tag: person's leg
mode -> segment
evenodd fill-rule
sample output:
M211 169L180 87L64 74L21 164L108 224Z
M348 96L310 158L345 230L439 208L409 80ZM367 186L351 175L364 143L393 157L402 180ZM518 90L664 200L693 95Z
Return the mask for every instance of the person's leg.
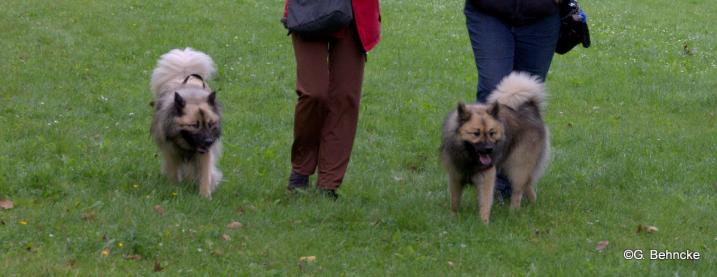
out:
M557 42L560 24L558 15L555 15L526 26L516 27L512 29L515 35L515 56L513 68L514 71L524 71L538 76L545 81ZM508 178L500 171L497 176L496 189L496 197L501 203L503 199L511 198L512 190L512 186Z
M361 47L355 27L351 25L343 36L334 40L330 44L329 67L330 75L329 98L327 104L327 113L322 131L319 155L319 175L316 186L321 189L334 190L340 186L348 165L356 131L358 119L359 107L365 60L365 55Z
M466 23L471 43L478 72L477 99L478 102L484 103L489 95L495 88L499 82L513 70L515 44L514 46L514 38L509 25L497 18L483 13L475 9L470 0L467 0L465 6L464 13L466 17Z
M325 106L328 98L329 82L329 68L327 60L328 54L328 39L312 40L305 39L297 34L293 34L292 39L296 61L296 92L298 96L298 101L295 108L294 125L294 139L291 152L292 171L301 175L312 175L317 167L321 132L326 112Z
M560 25L559 15L556 15L548 17L534 23L524 26L514 28L514 32L516 39L514 70L527 72L538 76L544 81L546 77L553 57L557 42L559 33Z
M502 172L498 172L496 176L494 195L494 197L501 205L504 201L504 199L510 199L512 192L512 186L510 182L506 176Z

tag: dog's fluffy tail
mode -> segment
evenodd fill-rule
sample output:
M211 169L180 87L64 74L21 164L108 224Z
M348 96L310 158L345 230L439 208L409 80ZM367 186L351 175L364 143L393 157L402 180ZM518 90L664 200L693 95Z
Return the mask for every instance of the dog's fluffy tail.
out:
M151 81L151 89L155 96L159 96L164 86L170 82L178 80L192 74L199 74L204 80L208 80L212 78L216 71L215 63L207 54L197 51L191 48L174 49L161 56L152 74Z
M544 108L546 95L544 84L540 81L539 77L523 72L513 72L502 80L488 98L488 103L498 103L509 107L516 110L523 104L532 102L532 103L540 108Z

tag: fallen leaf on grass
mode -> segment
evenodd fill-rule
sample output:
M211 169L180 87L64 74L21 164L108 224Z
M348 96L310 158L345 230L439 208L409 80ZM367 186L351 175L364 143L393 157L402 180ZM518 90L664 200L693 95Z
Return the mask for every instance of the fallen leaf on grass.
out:
M95 212L86 212L88 213L84 213L81 215L81 219L87 221L92 221L96 219L96 215Z
M132 260L137 261L142 259L142 256L134 254L132 255L125 255L124 258L128 260Z
M160 272L164 270L164 269L161 265L159 261L155 261L154 266L154 267L153 271L156 272Z
M537 236L544 235L549 235L551 231L550 230L550 229L541 230L539 229L535 229L533 233L533 234Z
M606 240L598 242L596 246L596 250L599 252L601 252L608 246L609 242L608 240Z
M104 257L105 257L109 256L110 252L110 249L108 248L103 248L101 252L101 256Z
M306 267L310 264L315 262L316 261L316 257L314 256L302 256L304 257L300 257L298 265L301 272L305 272L307 268Z
M227 241L231 240L231 237L230 236L226 234L222 234L221 237L222 240Z
M455 265L453 262L449 261L447 263L450 267L454 267Z
M226 227L230 229L237 229L242 227L242 224L241 223L237 221L232 221L234 222L229 223Z
M0 209L6 210L7 209L12 209L14 206L14 202L10 200L6 199L2 199L1 201L0 199Z
M690 56L694 55L695 51L693 47L692 47L687 43L683 43L683 47L682 54L685 55Z
M645 225L639 224L637 228L637 233L643 233L641 232L649 233L653 233L658 231L658 228L654 226L649 225Z
M28 223L28 221L24 219L23 219L18 222L22 225L27 225Z
M155 205L154 207L154 211L160 215L161 216L163 216L165 212L165 210L159 205Z

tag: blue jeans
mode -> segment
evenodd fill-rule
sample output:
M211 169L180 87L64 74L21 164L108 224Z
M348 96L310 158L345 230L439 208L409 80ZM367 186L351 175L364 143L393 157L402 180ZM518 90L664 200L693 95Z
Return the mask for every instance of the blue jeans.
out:
M473 50L478 73L477 102L485 102L488 96L502 79L513 71L523 71L536 75L545 80L558 39L560 24L559 14L556 14L524 26L512 26L507 22L495 17L476 10L471 1L467 0L464 11L467 27Z

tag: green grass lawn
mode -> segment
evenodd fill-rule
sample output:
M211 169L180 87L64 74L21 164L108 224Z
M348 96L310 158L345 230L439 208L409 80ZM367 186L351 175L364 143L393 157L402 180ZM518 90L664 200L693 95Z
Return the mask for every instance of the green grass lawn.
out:
M285 195L295 100L293 50L280 21L283 0L197 1L9 1L0 1L0 199L12 199L15 208L0 211L0 276L76 275L151 275L156 269L167 275L307 275L400 276L492 275L535 276L628 275L687 276L717 273L717 40L712 26L717 20L717 2L704 0L581 1L589 16L593 46L555 57L547 83L551 95L545 118L552 132L553 159L539 186L538 203L510 213L506 206L494 206L491 225L485 227L477 217L473 189L466 191L460 215L450 213L445 175L438 163L439 130L444 116L460 101L474 100L476 73L465 26L461 0L386 0L382 2L383 40L369 56L364 84L360 123L352 159L338 202L327 201L314 193L295 196ZM225 107L224 155L219 165L226 177L211 202L200 197L194 187L169 184L159 173L160 161L148 130L151 115L149 77L158 57L172 48L188 46L209 53L219 66L218 78L211 82ZM699 261L649 260L650 249L700 252ZM645 260L624 260L624 249L644 250ZM657 226L657 233L636 232L639 225ZM610 241L604 251L595 250L600 241ZM241 222L242 228L227 228L232 221ZM299 260L314 255L315 261Z

